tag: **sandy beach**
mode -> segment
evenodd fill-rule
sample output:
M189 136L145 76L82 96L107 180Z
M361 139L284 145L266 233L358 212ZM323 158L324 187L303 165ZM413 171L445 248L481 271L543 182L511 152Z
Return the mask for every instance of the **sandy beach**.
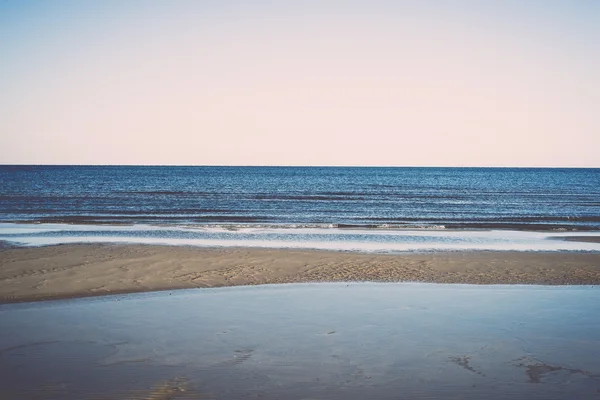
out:
M0 250L0 302L5 303L173 289L302 282L347 281L460 283L475 284L506 284L591 285L600 284L600 253L482 252L463 252L408 254L370 254L301 250L230 248L207 248L164 246L87 244L83 245L64 245L30 248L11 248Z

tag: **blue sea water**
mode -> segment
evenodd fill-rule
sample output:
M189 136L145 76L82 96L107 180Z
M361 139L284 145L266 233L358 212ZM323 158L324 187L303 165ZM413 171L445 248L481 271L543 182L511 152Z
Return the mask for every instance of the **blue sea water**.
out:
M79 166L0 166L0 240L29 245L98 241L213 245L241 245L265 247L306 247L344 250L397 251L477 248L503 250L600 250L599 244L548 239L597 234L600 229L600 169L458 168L266 167Z

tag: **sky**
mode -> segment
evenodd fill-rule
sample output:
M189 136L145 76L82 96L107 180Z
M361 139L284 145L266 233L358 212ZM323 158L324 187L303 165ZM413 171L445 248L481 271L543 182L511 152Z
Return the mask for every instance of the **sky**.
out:
M487 166L600 167L600 0L403 1L308 0L304 1L200 0L195 1L79 0L0 0L0 164L246 165L449 166Z

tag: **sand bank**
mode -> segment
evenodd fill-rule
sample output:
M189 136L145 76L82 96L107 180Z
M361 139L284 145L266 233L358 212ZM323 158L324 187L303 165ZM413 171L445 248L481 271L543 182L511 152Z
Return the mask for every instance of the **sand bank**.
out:
M2 303L172 289L277 283L335 281L363 281L392 282L411 281L445 283L494 284L546 284L551 285L580 284L600 284L600 253L478 252L463 252L391 255L298 250L231 248L209 249L205 248L133 245L87 245L66 245L32 248L12 248L0 250L0 299Z

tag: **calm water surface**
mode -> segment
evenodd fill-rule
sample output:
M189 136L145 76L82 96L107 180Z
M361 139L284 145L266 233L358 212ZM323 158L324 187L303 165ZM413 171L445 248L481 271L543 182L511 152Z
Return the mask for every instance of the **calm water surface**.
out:
M264 167L162 167L0 166L1 195L0 200L0 218L5 221L65 222L248 224L324 225L372 227L383 226L416 227L540 229L600 229L600 169L428 168Z
M507 399L597 399L600 391L600 291L597 287L486 286L413 284L307 284L207 289L0 306L0 397L14 399L252 399Z

